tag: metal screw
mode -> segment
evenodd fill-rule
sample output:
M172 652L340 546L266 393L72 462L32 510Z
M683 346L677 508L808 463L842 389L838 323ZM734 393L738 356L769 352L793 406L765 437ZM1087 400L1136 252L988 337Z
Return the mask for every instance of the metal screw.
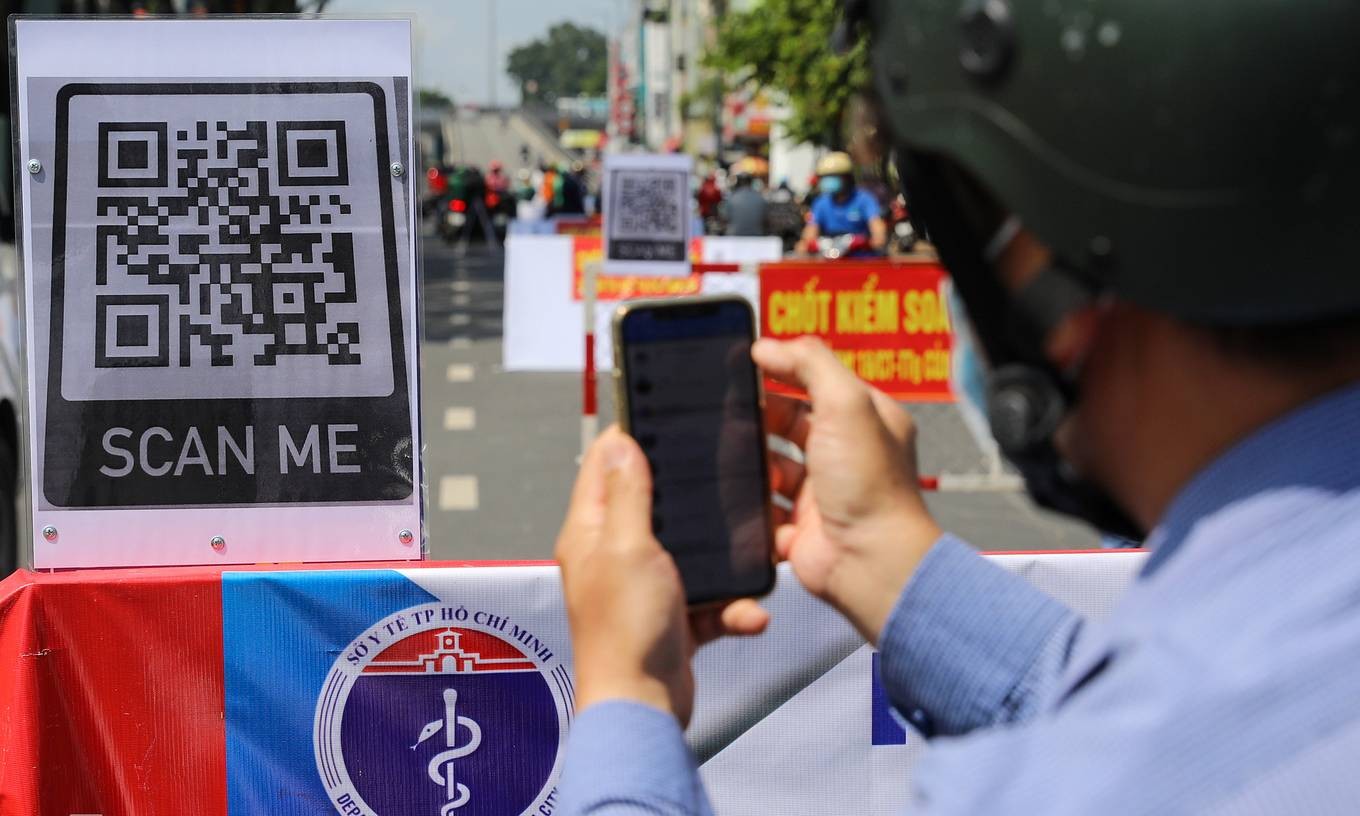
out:
M402 164L398 162L393 162L390 166L390 171L393 177L401 178L404 173L404 168Z
M37 174L41 172L42 168L42 163L37 159L30 159L27 163L27 168L30 174Z
M410 545L414 542L415 537L412 531L408 529L403 529L399 532L398 536L400 543L404 545Z
M216 551L220 552L225 549L226 543L222 536L213 536L210 542L211 547Z
M43 528L42 533L45 540L50 542L56 540L58 536L58 531L56 527L51 525L48 525Z
M964 3L959 19L961 42L959 58L965 71L974 78L986 82L995 82L1004 77L1012 60L1016 37L1013 15L1008 0L968 0Z

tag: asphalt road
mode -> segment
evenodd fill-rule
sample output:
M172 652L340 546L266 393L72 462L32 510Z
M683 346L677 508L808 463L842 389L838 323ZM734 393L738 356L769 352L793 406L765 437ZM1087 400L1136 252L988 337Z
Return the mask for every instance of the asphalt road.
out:
M500 255L476 244L463 256L433 237L423 240L424 344L422 352L422 392L428 553L440 560L548 559L566 505L579 451L581 383L579 374L506 372L501 369L503 281ZM1097 546L1097 538L1087 529L1036 510L1021 493L1003 491L938 493L926 498L943 525L985 550L1071 549ZM922 472L981 473L984 467L980 449L952 406L917 406Z

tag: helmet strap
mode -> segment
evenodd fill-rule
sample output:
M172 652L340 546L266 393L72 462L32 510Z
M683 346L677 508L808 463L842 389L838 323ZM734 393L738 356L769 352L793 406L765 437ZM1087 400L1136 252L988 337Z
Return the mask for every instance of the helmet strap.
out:
M1052 438L1078 398L1075 378L1057 370L1044 354L1044 338L1063 318L1093 301L1094 293L1081 274L1059 263L1044 269L1016 294L1005 290L993 262L983 252L1001 234L1018 232L1018 225L986 192L952 164L921 153L900 155L899 170L914 213L935 245L965 305L981 348L994 369L988 384L988 419L1002 453L1019 469L1031 496L1039 505L1086 521L1109 533L1139 539L1145 532L1099 485L1079 475L1059 454Z

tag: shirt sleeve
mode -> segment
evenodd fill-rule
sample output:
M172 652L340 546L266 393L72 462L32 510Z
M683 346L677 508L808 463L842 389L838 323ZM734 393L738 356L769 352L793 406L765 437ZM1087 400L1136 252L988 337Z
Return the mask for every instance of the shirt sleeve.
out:
M947 533L934 545L918 567L888 618L879 644L884 685L895 707L923 736L958 735L983 726L1023 720L1032 714L1045 686L1059 676L1081 624L1080 616L1023 579L984 559L962 541Z
M861 205L867 215L866 222L875 218L881 218L883 214L883 208L877 197L867 190L860 188L858 191Z
M565 756L555 816L711 816L711 809L697 773L697 767L674 717L642 703L620 700L596 704L583 711L572 725Z

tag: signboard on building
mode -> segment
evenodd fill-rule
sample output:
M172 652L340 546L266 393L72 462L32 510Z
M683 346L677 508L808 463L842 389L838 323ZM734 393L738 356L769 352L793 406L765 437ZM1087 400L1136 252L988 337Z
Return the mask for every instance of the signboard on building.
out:
M36 567L104 565L409 558L419 556L418 425L415 381L414 272L409 21L276 20L17 20L14 24L18 100L23 262L27 327L28 443Z
M687 276L690 272L688 250L692 217L690 187L692 157L680 154L605 154L602 204L604 245L603 272L609 274L663 275Z

